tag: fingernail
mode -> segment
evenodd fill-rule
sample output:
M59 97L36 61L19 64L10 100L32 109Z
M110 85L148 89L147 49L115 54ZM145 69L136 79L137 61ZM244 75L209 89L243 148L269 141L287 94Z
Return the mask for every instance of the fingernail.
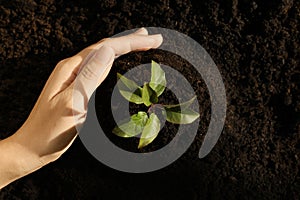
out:
M96 50L95 55L94 53L93 59L95 59L102 64L105 65L109 64L114 57L114 52L112 48L110 47L104 46L103 45L100 49Z
M150 35L151 38L155 40L155 47L157 47L161 45L163 41L163 37L162 34L157 34L153 35Z
M136 31L134 32L138 34L138 33L145 32L146 31L147 33L147 28L146 30L143 26L142 28L140 28Z
M150 37L156 40L160 40L159 41L163 39L162 34L157 34L153 35L150 35Z

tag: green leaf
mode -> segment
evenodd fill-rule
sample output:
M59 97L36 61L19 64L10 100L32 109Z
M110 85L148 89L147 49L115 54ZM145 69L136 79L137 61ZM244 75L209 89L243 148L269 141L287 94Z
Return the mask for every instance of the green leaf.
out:
M142 132L138 147L139 149L146 146L152 142L157 136L160 130L160 121L156 114L152 113L147 121L147 122Z
M164 113L165 117L166 115L166 120L172 123L179 124L187 124L191 123L197 119L200 115L196 112L189 108L196 98L196 96L194 96L194 97L187 101L180 104L172 105L164 105L165 110Z
M166 116L166 120L172 123L177 124L187 124L191 123L197 119L200 116L199 113L196 112L188 108L187 108L184 110L179 111L175 111L171 109L166 108L164 112L164 113Z
M153 103L157 103L158 101L158 99L156 93L149 87L149 83L145 83L142 89L142 98L143 102L146 106L150 106Z
M132 137L137 135L141 133L143 129L147 122L148 118L147 113L141 111L136 114L132 115L129 121L120 125L119 127L117 126L111 131L118 136L127 138L128 137Z
M127 77L120 75L122 74L117 73L117 78L118 76L119 80L117 83L117 85L121 95L127 100L133 103L140 104L144 103L143 102L142 97L142 88L138 86L135 82L131 80L126 78Z
M148 117L147 113L143 111L139 111L138 113L131 116L131 120L136 124L140 126L144 126L143 127L146 125L148 118Z
M142 98L141 97L141 91L136 91L132 93L133 92L123 91L125 90L120 90L120 94L127 100L130 102L137 104L142 104L143 102Z
M157 97L161 95L165 89L166 83L165 73L162 69L159 64L154 61L152 61L151 68L151 82L150 80L149 86L156 92L157 96Z
M164 105L164 107L169 109L176 110L181 111L179 110L184 110L189 107L190 107L190 106L194 101L196 98L196 96L194 96L194 97L187 101L180 104L170 105Z

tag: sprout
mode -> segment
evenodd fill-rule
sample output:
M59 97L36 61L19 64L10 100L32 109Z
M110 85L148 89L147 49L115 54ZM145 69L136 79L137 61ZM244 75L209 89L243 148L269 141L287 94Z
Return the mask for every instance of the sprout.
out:
M119 79L117 85L120 93L124 98L130 102L137 104L143 104L149 108L147 112L140 111L130 117L130 118L120 125L115 127L112 132L118 136L126 138L136 136L141 134L138 147L139 149L144 147L151 143L157 136L160 130L161 122L157 115L158 114L162 114L168 122L176 124L188 124L193 122L199 117L199 113L196 112L191 109L190 106L196 98L196 96L186 102L180 104L172 105L168 105L158 104L158 98L164 91L166 86L166 82L165 73L162 69L159 64L152 60L151 67L151 79L149 83L148 82L144 83L143 87L138 86L134 81L130 80L118 73L117 75ZM161 108L155 110L154 108Z

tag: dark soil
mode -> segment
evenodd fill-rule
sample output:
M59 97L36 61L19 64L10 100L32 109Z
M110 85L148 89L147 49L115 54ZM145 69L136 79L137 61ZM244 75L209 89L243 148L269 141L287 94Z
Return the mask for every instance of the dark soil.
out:
M300 61L300 2L295 0L273 0L261 1L239 0L206 0L202 1L166 0L141 1L91 0L80 1L28 0L16 0L8 1L0 0L0 96L1 106L0 121L1 139L13 134L26 119L39 95L48 77L58 61L72 55L87 46L101 39L126 30L143 26L163 27L176 30L188 35L201 44L211 56L217 65L223 77L227 98L227 116L223 132L217 144L211 153L203 159L199 159L197 155L210 120L210 103L206 86L192 69L188 63L180 58L157 50L141 53L132 53L118 59L109 77L98 89L97 94L110 94L116 79L116 72L123 73L138 64L147 63L152 59L180 70L185 69L183 73L197 92L201 116L197 137L185 154L178 160L169 166L158 171L144 174L130 174L116 171L100 163L89 154L78 138L74 144L62 158L38 171L11 184L0 192L0 199L173 199L300 199L300 170L300 124L299 120L300 106ZM168 143L172 139L174 126L167 124L165 129L146 151L154 150ZM128 143L120 138L111 139L118 145L135 150L136 143ZM110 105L109 98L100 101L97 96L97 108L102 109ZM111 131L115 122L108 119L106 129Z

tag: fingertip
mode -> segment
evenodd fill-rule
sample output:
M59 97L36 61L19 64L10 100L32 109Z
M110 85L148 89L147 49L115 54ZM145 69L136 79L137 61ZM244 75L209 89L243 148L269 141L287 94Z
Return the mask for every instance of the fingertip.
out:
M162 34L157 34L149 36L153 39L154 39L153 44L153 48L157 48L161 45L163 41L163 37Z
M135 30L134 34L147 35L148 35L148 32L146 28L142 27L143 28L139 28L136 32Z

